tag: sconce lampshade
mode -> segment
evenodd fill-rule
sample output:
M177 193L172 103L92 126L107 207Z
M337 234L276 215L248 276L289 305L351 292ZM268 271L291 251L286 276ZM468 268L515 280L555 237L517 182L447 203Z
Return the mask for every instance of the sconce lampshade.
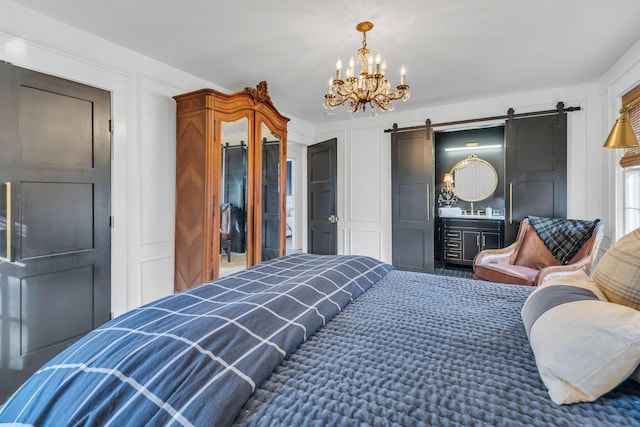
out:
M448 184L450 185L454 183L453 177L451 173L445 173L443 181L443 183Z
M620 116L616 121L608 137L603 146L603 148L610 148L614 149L619 148L629 148L639 146L638 141L632 128L627 113L627 108L620 109Z

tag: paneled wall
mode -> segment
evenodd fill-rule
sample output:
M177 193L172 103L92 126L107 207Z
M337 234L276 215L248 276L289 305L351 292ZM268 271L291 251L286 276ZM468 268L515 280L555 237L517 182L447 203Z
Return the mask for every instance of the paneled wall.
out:
M134 162L139 173L132 176L129 181L131 185L129 191L132 201L128 211L138 223L132 229L136 231L130 234L129 246L138 248L136 252L139 267L131 266L131 274L136 276L128 278L130 283L140 283L137 295L130 295L130 300L143 304L163 296L173 293L174 250L175 188L175 103L171 97L180 92L180 88L158 77L137 73L137 98L138 137L136 153L130 153L129 162Z
M401 112L383 113L374 118L364 115L360 118L324 124L318 127L317 141L338 138L338 174L339 250L340 254L364 254L373 256L387 262L391 262L391 217L390 134L384 132L396 123L401 127L424 124L427 118L436 123L506 114L508 108L513 107L516 113L553 109L559 100L567 106L580 106L583 110L569 114L568 143L569 147L568 174L568 215L573 218L603 218L607 224L606 206L599 204L600 195L589 192L588 185L600 176L600 169L587 170L584 164L597 162L601 155L601 144L596 123L589 119L598 105L595 93L595 84L554 89L517 93L467 103L443 105ZM464 127L439 128L438 131L469 129L468 124ZM504 198L504 192L496 194L497 199Z
M0 59L17 65L106 89L112 92L112 117L116 123L112 139L112 212L116 224L112 231L112 293L113 311L116 315L166 293L172 284L174 191L173 176L173 125L175 118L168 96L206 87L232 93L243 88L225 89L143 56L6 0L0 0ZM615 161L622 153L603 151L601 145L617 116L620 96L640 81L640 44L636 43L598 80L587 84L507 94L471 102L426 106L412 106L411 99L394 113L384 113L373 119L366 114L359 118L327 123L317 126L302 121L289 114L288 141L306 145L334 137L338 137L338 179L339 251L344 254L361 253L391 262L390 136L383 131L396 121L400 127L423 124L428 117L435 123L486 116L503 115L510 106L518 113L553 108L559 100L567 106L581 106L583 111L569 114L568 143L568 215L575 218L602 218L606 226L604 248L616 237L617 206L621 190L620 171ZM302 157L299 179L304 195L306 171L304 147L298 147L296 156ZM306 198L300 198L298 212L300 222L306 218ZM302 225L302 248L306 248L306 228Z
M112 312L116 315L173 292L175 181L175 104L171 96L206 87L229 93L243 88L225 89L149 58L5 0L0 0L0 60L10 62L16 65L105 89L111 92L114 129L112 136L112 190L111 209L114 220L111 245ZM283 112L292 119L289 126L289 140L308 144L313 138L314 127Z
M599 111L594 117L600 128L601 144L603 143L619 114L622 96L629 91L640 84L640 41L638 41L598 80ZM603 150L600 157L593 160L587 167L591 169L599 169L603 171L602 179L598 181L592 181L594 191L602 197L601 202L607 213L607 218L611 219L612 224L617 224L612 233L606 233L602 246L606 248L614 241L621 237L623 233L623 219L622 196L624 190L622 170L618 162L625 150Z

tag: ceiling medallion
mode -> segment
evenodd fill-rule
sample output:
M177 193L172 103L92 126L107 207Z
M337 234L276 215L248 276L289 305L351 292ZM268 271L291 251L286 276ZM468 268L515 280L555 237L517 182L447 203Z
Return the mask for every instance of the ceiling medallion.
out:
M406 69L403 64L400 73L400 84L393 91L389 82L385 77L386 63L378 52L374 59L366 43L366 33L373 28L373 23L364 21L358 24L356 30L363 33L362 48L358 49L357 59L360 64L360 73L356 76L354 72L355 61L353 57L350 58L345 80L341 79L342 62L338 58L335 77L330 79L327 93L324 98L324 108L333 108L345 104L352 118L358 110L366 111L367 105L371 108L371 117L375 116L378 112L393 111L394 107L393 102L401 99L405 101L410 97L409 86L405 84Z

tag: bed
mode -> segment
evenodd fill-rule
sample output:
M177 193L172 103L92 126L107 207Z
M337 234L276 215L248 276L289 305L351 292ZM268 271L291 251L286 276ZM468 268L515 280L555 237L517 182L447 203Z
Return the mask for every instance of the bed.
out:
M559 405L552 402L540 378L520 313L532 288L401 271L371 258L355 256L320 256L301 254L279 258L138 308L105 324L50 361L18 390L0 411L0 425L259 425L268 426L319 425L466 425L568 425L640 425L640 384L629 379L594 402Z

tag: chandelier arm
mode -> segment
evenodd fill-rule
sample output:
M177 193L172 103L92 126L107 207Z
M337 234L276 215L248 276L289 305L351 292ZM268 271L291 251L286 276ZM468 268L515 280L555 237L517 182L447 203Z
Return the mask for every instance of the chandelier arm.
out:
M344 104L351 98L339 98L333 97L327 98L327 94L325 97L325 103L329 106L333 108L340 106Z

